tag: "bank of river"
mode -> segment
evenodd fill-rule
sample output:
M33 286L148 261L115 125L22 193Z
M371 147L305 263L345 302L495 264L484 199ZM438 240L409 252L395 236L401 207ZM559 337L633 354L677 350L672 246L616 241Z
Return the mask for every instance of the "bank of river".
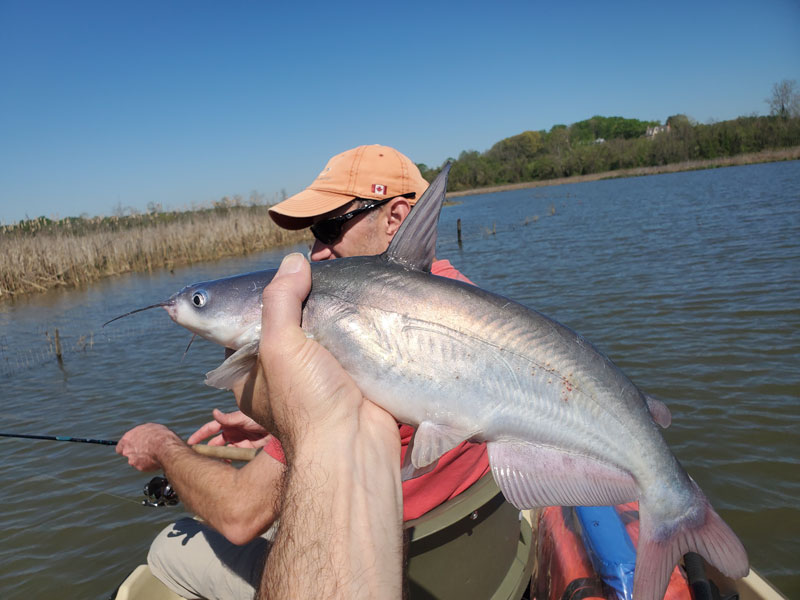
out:
M494 186L451 192L447 194L448 199L469 195L483 194L532 188L622 178L681 172L707 169L800 159L800 146L791 148L768 150L756 153L748 153L735 156L697 161L689 161L658 166L623 169L569 177Z

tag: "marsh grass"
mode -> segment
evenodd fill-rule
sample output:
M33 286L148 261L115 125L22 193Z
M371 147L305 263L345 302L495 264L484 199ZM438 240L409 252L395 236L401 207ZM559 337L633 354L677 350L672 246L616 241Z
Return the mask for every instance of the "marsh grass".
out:
M70 218L57 221L41 218L0 228L0 301L29 293L45 291L52 288L79 286L106 277L129 272L148 271L249 253L300 241L308 235L306 231L288 231L277 227L268 216L265 206L238 206L186 212L159 213L118 217Z

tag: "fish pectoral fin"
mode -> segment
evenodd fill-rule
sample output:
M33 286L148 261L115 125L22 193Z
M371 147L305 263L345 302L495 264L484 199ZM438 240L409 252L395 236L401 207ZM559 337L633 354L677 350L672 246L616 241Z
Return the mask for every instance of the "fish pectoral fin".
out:
M465 432L449 426L436 424L429 421L423 421L417 428L408 445L401 468L401 480L405 481L419 477L433 470L436 466L440 457L444 454L472 436L472 433Z
M487 442L487 450L494 479L509 502L520 510L546 506L594 506L619 504L637 499L638 491L635 481L629 472L589 456L569 452L553 447L514 441Z
M645 393L644 396L651 416L656 423L663 428L667 428L670 426L672 418L670 410L665 403Z
M230 389L237 383L246 377L257 362L258 354L259 340L257 339L246 344L229 357L217 368L207 373L205 383L210 386L220 389Z
M438 459L430 464L420 468L415 468L411 461L411 457L410 446L405 455L401 468L401 481L408 481L419 477L434 470L438 463Z
M444 454L472 436L474 432L469 432L445 425L437 424L430 421L424 421L417 427L407 450L407 457L410 453L412 465L418 469L433 464Z

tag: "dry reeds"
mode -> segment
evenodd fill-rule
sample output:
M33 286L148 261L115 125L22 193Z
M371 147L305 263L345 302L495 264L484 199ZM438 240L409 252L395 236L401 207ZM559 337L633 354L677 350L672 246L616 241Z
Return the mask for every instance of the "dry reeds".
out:
M28 293L41 291L60 286L72 287L116 274L166 268L262 250L299 241L308 236L305 231L289 231L278 228L267 215L264 206L253 206L191 212L99 219L68 219L57 222L41 219L0 229L0 300Z

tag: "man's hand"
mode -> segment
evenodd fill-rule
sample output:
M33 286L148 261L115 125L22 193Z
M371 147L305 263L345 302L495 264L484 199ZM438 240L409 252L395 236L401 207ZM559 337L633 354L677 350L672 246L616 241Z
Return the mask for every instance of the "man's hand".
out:
M402 597L402 498L399 455L400 441L397 424L389 414L365 398L337 360L300 328L302 304L311 287L310 265L299 253L287 256L263 295L262 332L259 356L267 394L253 397L253 416L263 424L273 423L286 455L288 470L282 501L281 523L274 546L268 556L259 598L303 598L310 597L349 598Z
M278 496L285 466L263 451L239 469L223 461L203 456L194 451L173 432L162 425L149 423L136 427L127 432L117 444L116 451L127 458L130 465L141 471L163 470L170 483L177 492L187 511L195 513L234 544L245 544L268 529L277 517ZM238 421L245 429L249 425L251 433L258 429L261 436L264 432L243 416ZM228 416L237 421L236 413L229 415L220 414L223 422Z
M254 405L255 416L265 414L273 422L286 452L301 438L312 436L332 437L339 443L344 430L354 435L360 429L367 429L371 438L378 439L400 440L396 423L388 413L364 397L355 383L331 354L317 342L307 336L300 327L302 303L311 289L310 266L301 254L293 254L285 258L278 272L263 294L262 331L259 354L260 363L264 376L268 407Z
M141 471L155 471L163 468L161 458L162 454L169 446L174 444L183 445L183 443L176 434L164 426L156 423L146 423L130 430L120 439L116 446L116 452L126 457L130 465Z
M269 436L268 432L260 425L240 411L236 411L229 413L225 413L215 408L212 412L214 419L205 424L189 437L187 441L189 445L197 444L210 437L208 446L222 446L228 444L239 447L248 448L259 448L264 446Z

